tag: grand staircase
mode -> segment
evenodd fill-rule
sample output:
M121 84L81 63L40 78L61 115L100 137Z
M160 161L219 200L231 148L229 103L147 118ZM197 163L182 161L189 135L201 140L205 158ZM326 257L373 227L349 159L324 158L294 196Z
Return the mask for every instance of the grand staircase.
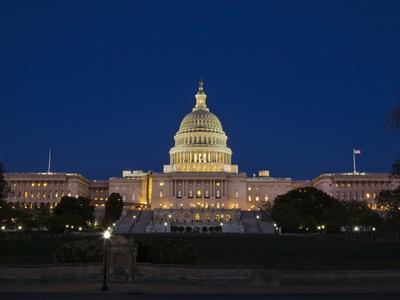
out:
M153 214L152 210L127 210L124 216L122 217L117 224L115 231L119 234L144 233L146 232L146 227L150 224Z
M244 225L244 233L251 234L272 234L274 233L273 224L271 221L265 221L269 219L265 216L265 212L243 211L242 212L241 216L242 220L242 224ZM258 214L259 218L256 218Z

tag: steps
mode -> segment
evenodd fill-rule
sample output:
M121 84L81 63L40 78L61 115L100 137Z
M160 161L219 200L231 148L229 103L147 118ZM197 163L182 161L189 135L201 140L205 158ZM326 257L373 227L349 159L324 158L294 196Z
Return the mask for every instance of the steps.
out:
M244 226L244 233L253 233L251 234L261 233L259 226L254 213L253 211L242 211L241 215L242 223Z
M115 230L117 234L141 233L145 233L147 225L149 225L151 221L153 214L152 210L127 210L124 216L118 222Z
M273 227L273 223L270 221L261 221L263 220L269 219L264 216L265 212L243 211L242 212L242 223L244 226L244 233L253 234L273 234L274 232ZM261 218L257 219L256 215L257 217L258 214Z
M146 227L150 224L153 217L153 212L150 210L141 210L139 216L138 215L138 220L130 229L129 233L146 233Z

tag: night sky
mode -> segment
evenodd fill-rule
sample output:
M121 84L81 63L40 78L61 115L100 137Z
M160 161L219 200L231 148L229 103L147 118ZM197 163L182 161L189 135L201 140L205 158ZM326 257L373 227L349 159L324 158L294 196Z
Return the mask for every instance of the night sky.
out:
M0 100L1 106L0 157L9 172L46 171L48 150L53 149L53 171L77 172L89 178L101 179L120 175L123 169L161 170L169 161L168 153L181 120L194 106L198 80L204 79L208 106L220 119L229 138L228 143L233 152L233 162L250 175L261 169L269 169L272 176L310 179L324 172L352 171L352 147L361 148L362 154L358 158L359 171L388 172L394 160L400 157L399 134L385 128L385 117L400 104L400 1L81 1L0 1Z

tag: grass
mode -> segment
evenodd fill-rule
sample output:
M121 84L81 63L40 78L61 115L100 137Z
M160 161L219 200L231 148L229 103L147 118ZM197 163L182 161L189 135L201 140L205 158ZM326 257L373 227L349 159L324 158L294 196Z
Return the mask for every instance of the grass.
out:
M68 241L82 239L80 238L47 238L49 239L29 240L0 240L0 264L33 264L54 263L53 254L57 248L64 243Z
M182 238L191 240L198 253L198 265L259 265L269 269L282 270L362 270L385 269L400 269L400 246L390 242L386 242L366 240L346 240L333 236L311 236L307 237L287 236L241 235L190 235L160 236L138 235L137 240L152 238ZM53 251L67 239L45 239L43 240L16 240L0 241L0 263L14 264L37 263L51 263Z

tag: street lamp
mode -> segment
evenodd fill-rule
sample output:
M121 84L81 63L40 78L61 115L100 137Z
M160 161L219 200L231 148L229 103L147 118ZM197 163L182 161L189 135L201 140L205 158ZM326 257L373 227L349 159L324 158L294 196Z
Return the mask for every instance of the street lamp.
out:
M354 228L355 236L356 240L358 240L358 233L360 229L358 226L355 226Z
M167 228L168 224L169 223L165 222L164 221L165 233L167 232Z
M376 240L376 229L374 226L372 229L372 236L373 240Z
M108 291L107 282L108 261L108 248L109 240L111 236L111 234L109 230L106 230L103 234L103 238L105 239L104 248L105 246L104 253L104 267L103 282L102 291Z

